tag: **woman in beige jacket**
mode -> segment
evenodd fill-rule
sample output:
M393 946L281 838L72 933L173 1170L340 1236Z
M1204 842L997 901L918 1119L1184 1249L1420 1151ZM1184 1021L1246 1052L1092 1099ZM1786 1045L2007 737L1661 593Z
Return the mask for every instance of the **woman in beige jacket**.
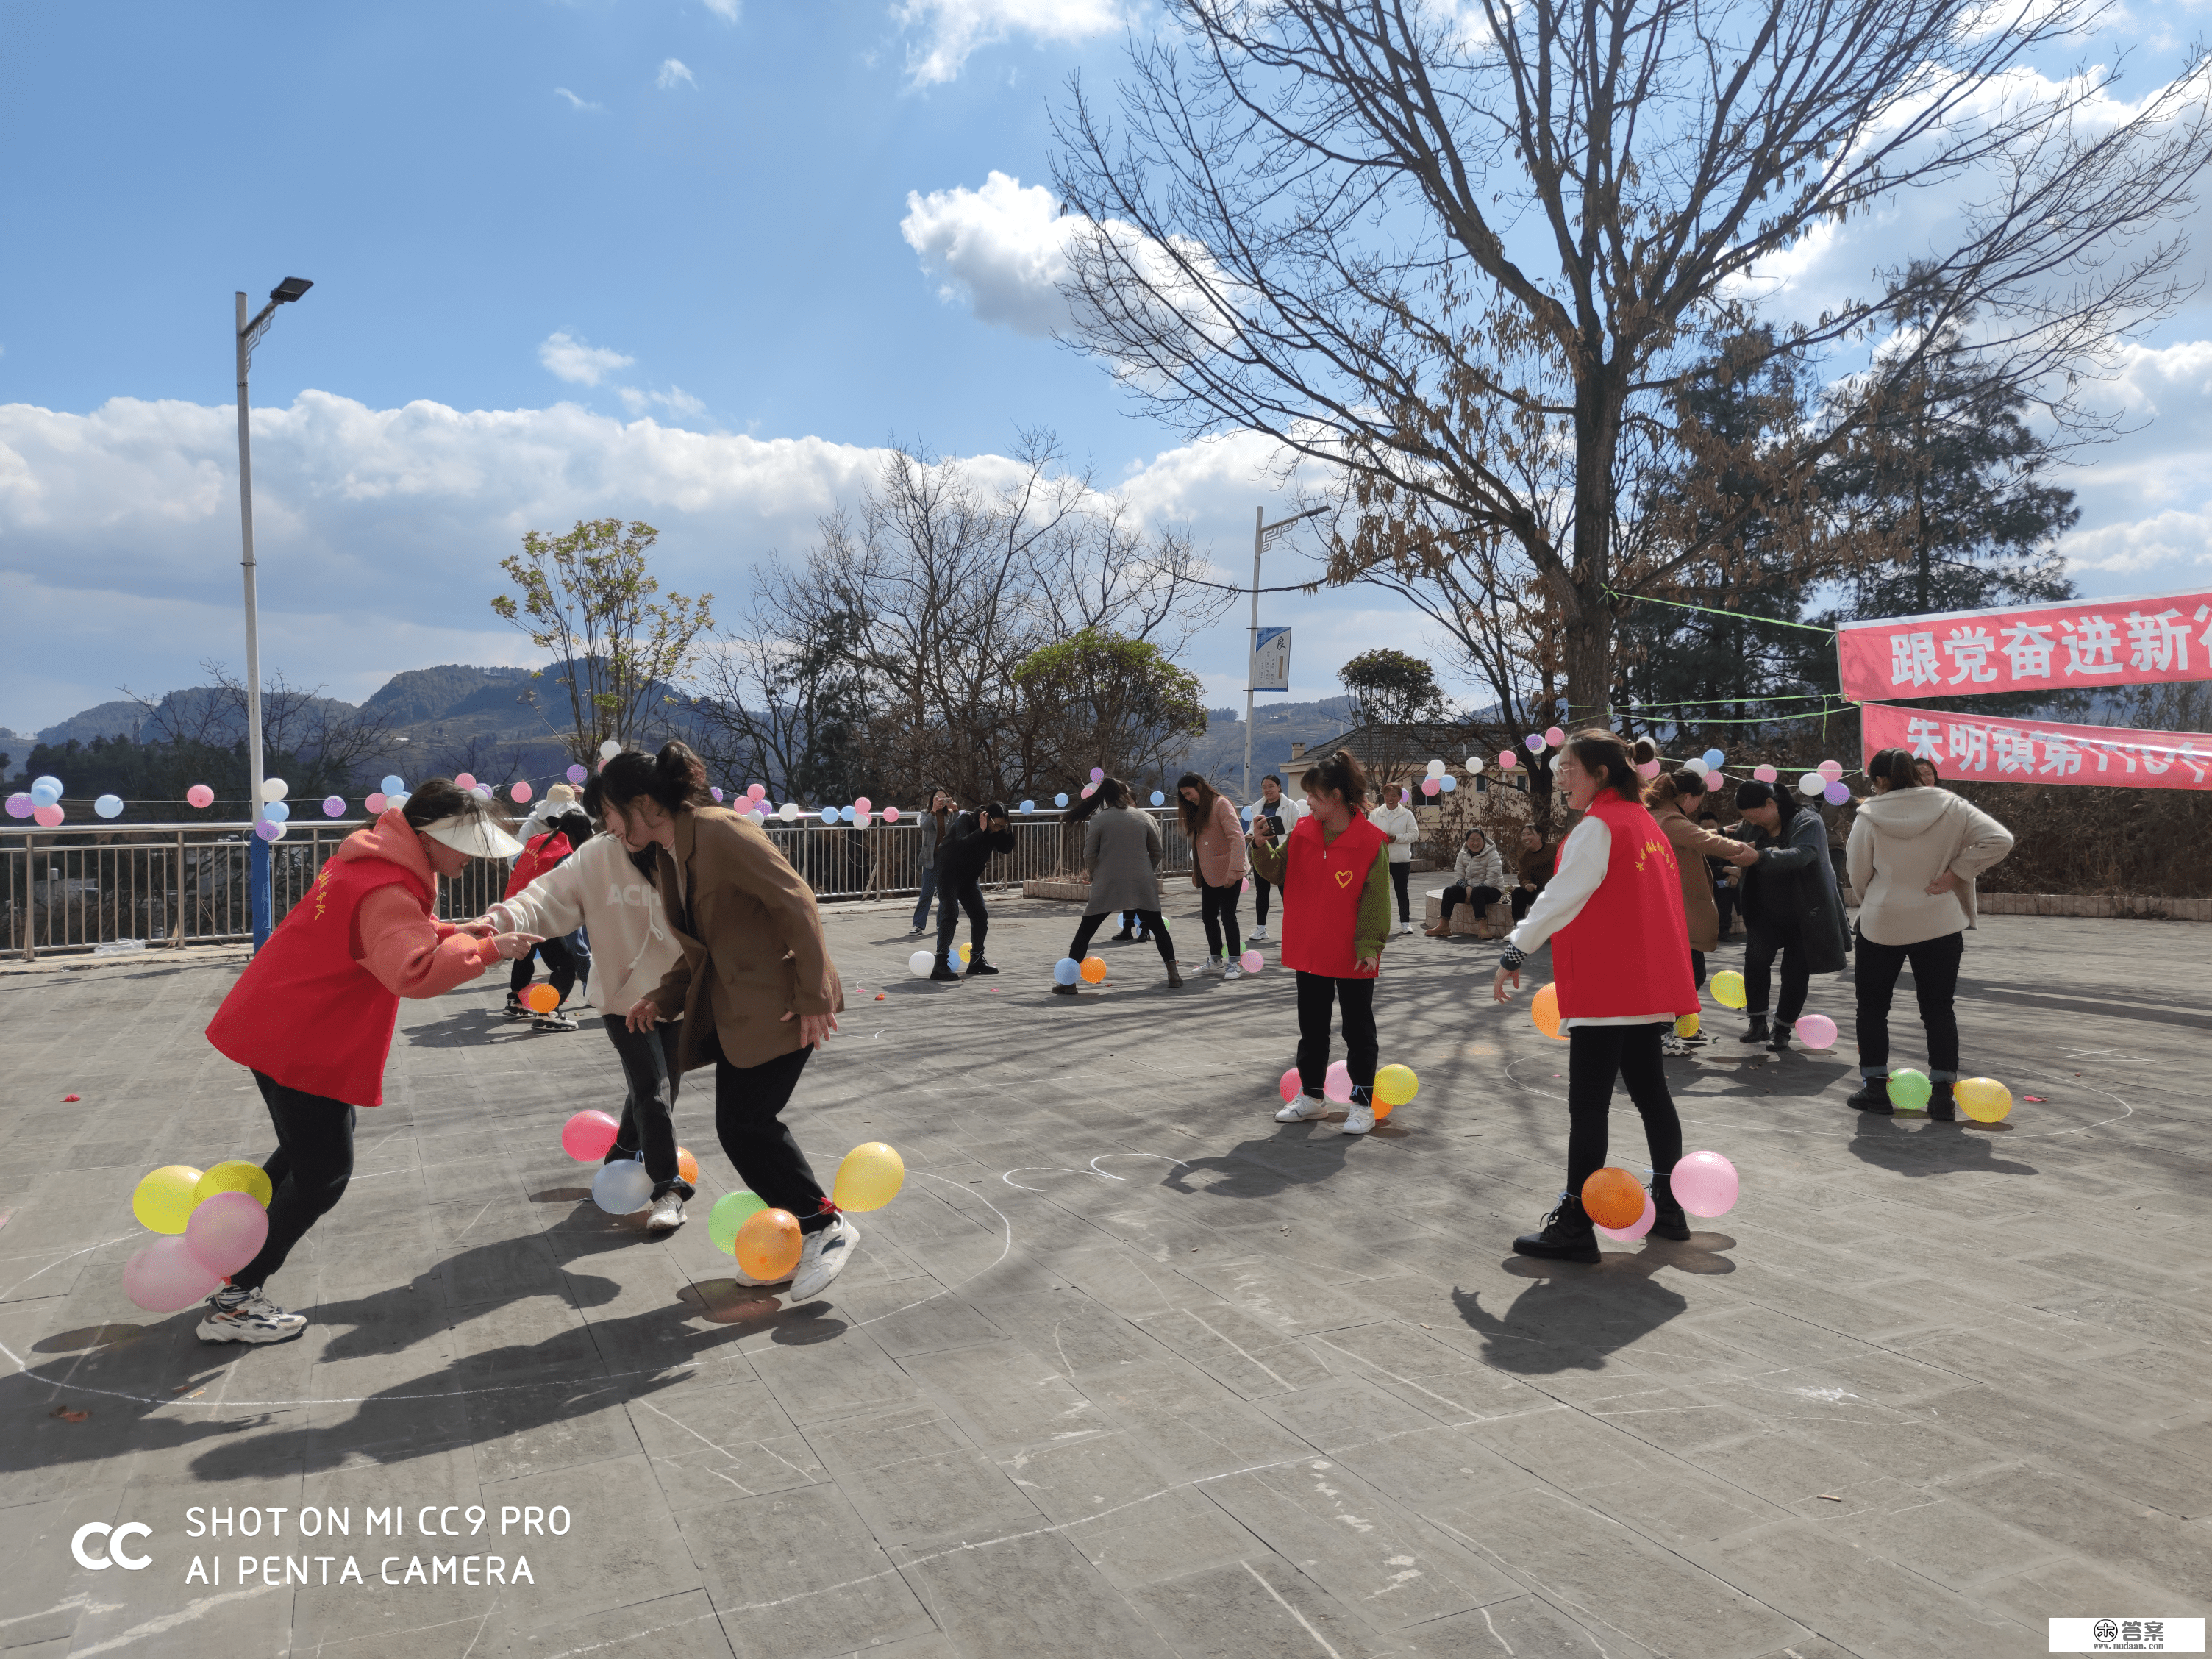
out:
M1210 954L1206 971L1233 981L1243 975L1237 961L1243 951L1237 912L1248 866L1243 826L1236 806L1200 775L1187 772L1177 780L1181 823L1194 848L1193 880L1202 894L1202 921Z
M635 1032L682 1016L679 1069L714 1066L717 1134L739 1177L762 1200L797 1218L805 1244L790 1292L794 1304L821 1292L848 1261L859 1233L829 1199L781 1116L813 1049L828 1042L843 1005L841 982L829 955L813 893L758 825L709 803L698 790L697 759L685 744L672 741L655 757L624 750L605 762L599 780L603 797L621 817L624 842L635 851L657 847L657 885L671 932L682 953L655 988L630 1006L627 1020Z
M1863 1084L1849 1102L1856 1109L1887 1115L1893 1109L1887 1092L1890 1067L1887 1018L1899 973L1909 960L1927 1039L1932 1091L1927 1109L1931 1119L1955 1120L1953 1085L1959 1075L1960 1044L1954 1003L1966 932L1977 925L1975 878L2008 854L2014 838L2002 824L1958 795L1920 783L1911 752L1892 748L1874 755L1866 769L1875 793L1859 807L1846 848L1846 864L1851 884L1863 896L1857 925L1856 1030Z

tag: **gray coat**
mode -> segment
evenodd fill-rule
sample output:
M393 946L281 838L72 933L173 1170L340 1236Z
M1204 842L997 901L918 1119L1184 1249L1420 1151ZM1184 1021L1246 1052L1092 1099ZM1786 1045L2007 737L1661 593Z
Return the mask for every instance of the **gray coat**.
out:
M1091 878L1086 914L1106 914L1127 909L1158 912L1162 905L1158 869L1164 857L1164 844L1158 822L1152 815L1132 809L1107 807L1094 814L1086 826L1084 863Z
M1759 861L1745 871L1742 883L1744 914L1749 925L1766 929L1799 945L1808 973L1839 972L1846 964L1848 945L1843 903L1828 852L1826 826L1818 813L1802 807L1788 823L1786 843L1777 843L1762 830L1754 832Z

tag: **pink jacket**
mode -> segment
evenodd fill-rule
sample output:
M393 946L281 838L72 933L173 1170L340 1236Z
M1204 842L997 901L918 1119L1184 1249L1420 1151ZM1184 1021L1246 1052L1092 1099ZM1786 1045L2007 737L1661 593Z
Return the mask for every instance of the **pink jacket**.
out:
M1210 819L1195 839L1194 848L1199 872L1208 885L1223 886L1241 880L1248 868L1242 822L1238 811L1225 796L1217 796Z

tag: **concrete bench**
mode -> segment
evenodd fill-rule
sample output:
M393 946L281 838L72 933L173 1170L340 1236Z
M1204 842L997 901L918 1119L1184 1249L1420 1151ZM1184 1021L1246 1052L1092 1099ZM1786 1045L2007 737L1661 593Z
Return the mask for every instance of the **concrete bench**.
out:
M1463 903L1455 908L1451 922L1451 933L1453 937L1468 936L1486 939L1503 938L1514 926L1510 903L1502 899L1489 907L1486 915L1478 915L1474 905ZM1429 890L1425 895L1425 927L1434 927L1441 916L1444 888Z

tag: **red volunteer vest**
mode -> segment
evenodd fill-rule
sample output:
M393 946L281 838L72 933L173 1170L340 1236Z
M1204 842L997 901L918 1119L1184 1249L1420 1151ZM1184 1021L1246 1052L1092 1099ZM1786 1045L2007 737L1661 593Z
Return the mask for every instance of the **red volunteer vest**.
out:
M532 840L517 860L501 896L512 899L541 875L554 868L573 851L563 832L550 831Z
M1287 968L1335 978L1374 977L1374 973L1356 968L1356 926L1364 887L1376 854L1389 838L1362 811L1334 841L1325 844L1320 825L1310 815L1300 818L1289 835L1283 886L1281 962Z
M404 882L429 915L433 902L409 872L385 859L332 860L326 861L310 891L301 898L237 981L205 1031L210 1042L226 1056L293 1089L366 1108L380 1105L382 1079L398 1010L398 997L355 960L361 947L356 921L356 908L368 891Z
M1600 794L1587 811L1607 825L1612 837L1607 869L1601 884L1575 919L1553 935L1551 941L1560 1017L1564 1018L1597 1018L1671 1012L1677 1016L1698 1011L1675 852L1647 809L1608 790Z

